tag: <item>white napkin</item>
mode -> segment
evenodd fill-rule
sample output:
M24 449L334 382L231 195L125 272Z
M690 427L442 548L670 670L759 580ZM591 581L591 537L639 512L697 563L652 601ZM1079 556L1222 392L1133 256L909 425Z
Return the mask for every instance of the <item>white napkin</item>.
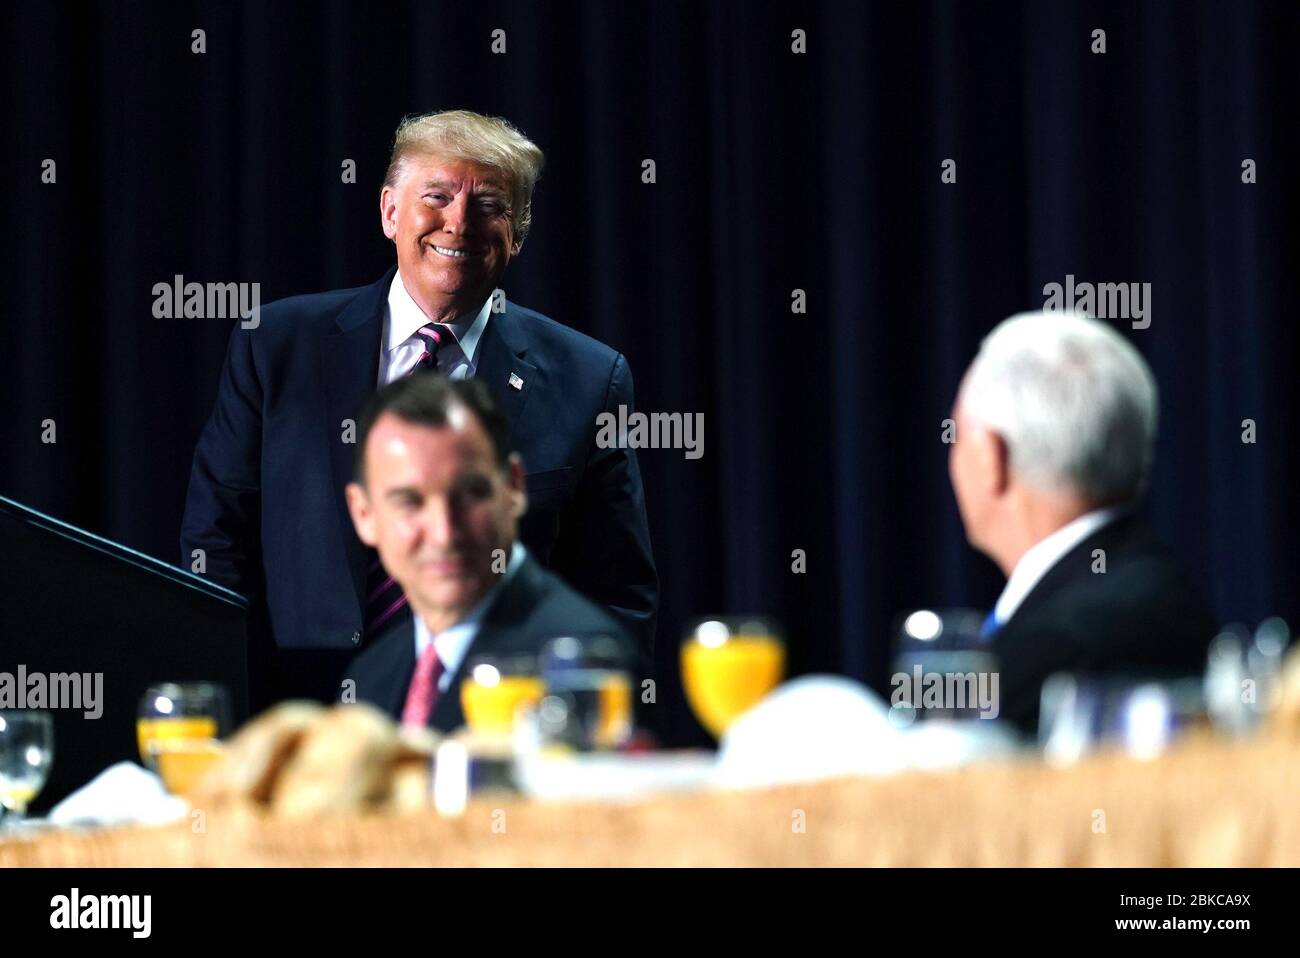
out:
M1020 748L1016 735L999 722L978 720L951 722L935 720L904 726L890 720L888 705L864 685L841 676L813 675L787 682L731 724L720 745L716 783L726 788L756 788L845 776L892 774L910 769L945 769L988 757L1012 754Z
M184 818L189 806L183 799L169 794L158 776L131 762L125 761L109 767L86 785L66 797L49 812L48 823L59 826L80 825L111 826L133 824L161 824Z

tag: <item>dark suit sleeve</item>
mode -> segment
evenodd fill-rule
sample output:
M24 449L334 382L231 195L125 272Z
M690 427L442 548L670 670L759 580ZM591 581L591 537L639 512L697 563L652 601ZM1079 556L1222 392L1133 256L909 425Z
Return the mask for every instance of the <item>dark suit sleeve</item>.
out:
M214 581L248 596L261 589L260 508L260 469L262 438L262 387L255 365L250 332L237 324L232 331L215 405L196 447L181 532L182 567L193 568L192 550L204 549L207 576Z
M658 581L652 554L641 476L634 449L626 448L601 449L595 444L596 426L592 422L590 455L583 477L561 523L554 556L554 568L579 592L607 609L628 628L648 658L652 649L658 598ZM617 414L620 404L632 411L634 402L632 373L621 353L614 361L603 410Z

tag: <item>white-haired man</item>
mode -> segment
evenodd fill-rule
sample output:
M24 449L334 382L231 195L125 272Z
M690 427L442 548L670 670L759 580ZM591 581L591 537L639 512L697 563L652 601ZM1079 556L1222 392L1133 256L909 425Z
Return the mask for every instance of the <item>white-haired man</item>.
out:
M511 258L519 254L531 224L532 195L543 161L542 151L505 120L460 110L406 118L399 127L379 199L380 226L395 248L396 264L372 286L290 298L264 307L256 327L233 329L215 408L196 448L181 537L183 564L251 597L253 706L288 695L330 696L345 662L381 635L410 623L403 590L355 533L344 499L354 453L351 423L368 396L397 378L436 372L455 380L473 377L485 384L508 419L511 444L527 465L527 510L519 534L530 553L627 626L648 653L653 634L657 587L638 465L632 449L596 446L597 416L633 405L632 375L621 353L532 311L493 295Z
M1054 672L1155 676L1199 673L1217 624L1204 601L1136 513L1149 473L1157 421L1157 390L1152 372L1136 349L1106 324L1077 314L1028 313L1008 318L988 335L960 387L954 409L956 440L950 452L949 471L968 541L995 562L1009 579L984 627L1000 667L1001 714L1031 731L1036 724L1041 682Z

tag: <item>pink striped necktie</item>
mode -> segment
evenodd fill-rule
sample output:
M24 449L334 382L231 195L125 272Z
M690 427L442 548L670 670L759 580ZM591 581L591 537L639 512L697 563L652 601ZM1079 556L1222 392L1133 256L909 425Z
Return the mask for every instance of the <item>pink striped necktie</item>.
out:
M407 601L400 586L385 570L375 551L371 548L368 552L369 560L363 609L364 619L364 634L368 640L386 626L399 620L396 617L406 609ZM422 340L424 349L420 357L407 375L438 371L438 353L441 346L455 341L449 326L430 323L418 329L415 335Z
M438 365L438 352L441 347L455 341L449 326L434 323L425 325L417 330L415 335L421 339L425 349L412 369L410 374L423 371L437 371Z
M402 714L402 724L406 726L426 727L439 698L439 681L444 669L433 642L429 641L418 661L407 694Z

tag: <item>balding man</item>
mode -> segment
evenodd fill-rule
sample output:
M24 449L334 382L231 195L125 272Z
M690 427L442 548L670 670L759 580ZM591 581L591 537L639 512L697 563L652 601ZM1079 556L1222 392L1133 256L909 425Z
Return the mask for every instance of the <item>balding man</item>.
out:
M615 350L532 311L493 295L510 260L519 254L530 226L532 193L544 160L540 149L506 121L461 110L407 118L399 127L378 203L383 232L394 244L397 264L371 286L287 299L264 307L255 328L234 328L215 408L196 448L181 537L183 562L225 585L251 596L255 636L273 640L253 667L255 705L288 694L329 697L341 662L383 634L410 622L407 599L376 553L359 541L344 502L356 440L350 418L376 388L406 376L436 372L455 380L472 378L485 385L507 417L510 444L529 466L524 481L530 506L519 535L531 554L627 626L648 653L653 635L657 588L638 464L631 448L601 448L596 442L598 415L634 405L628 361Z
M1157 422L1157 392L1153 375L1139 353L1110 326L1080 315L1034 312L1011 317L989 334L962 382L955 405L956 440L950 452L950 475L968 540L997 564L1009 580L984 627L1000 668L1001 714L1032 732L1036 725L1041 683L1055 671L1155 677L1200 673L1217 624L1203 599L1136 513L1150 467Z

